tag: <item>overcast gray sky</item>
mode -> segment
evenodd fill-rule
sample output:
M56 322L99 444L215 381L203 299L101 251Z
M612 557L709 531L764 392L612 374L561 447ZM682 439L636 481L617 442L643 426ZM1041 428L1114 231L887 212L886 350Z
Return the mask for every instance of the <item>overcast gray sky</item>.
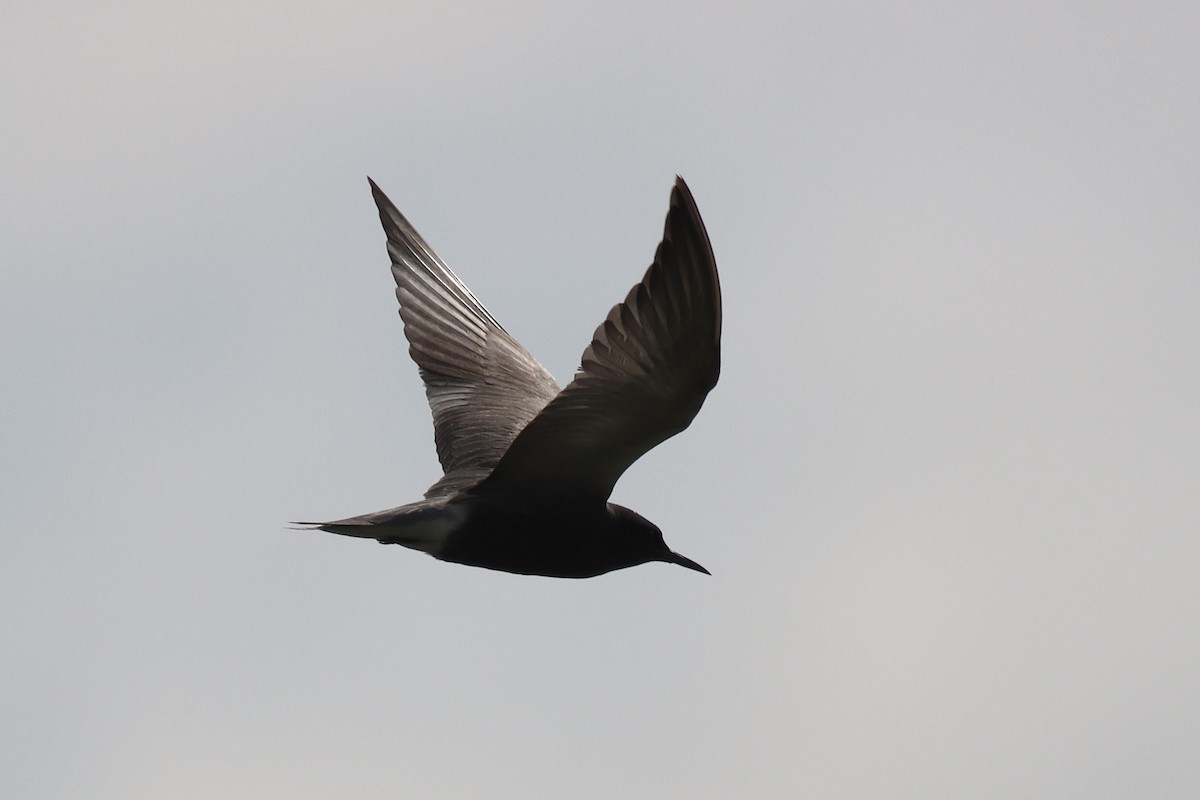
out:
M1200 797L1200 96L1200 7L1193 3L418 3L37 3L9 2L0 36L0 489L6 530L0 545L0 795L16 798L1136 798ZM634 465L613 496L661 525L669 544L712 570L712 577L657 563L581 582L522 577L442 563L415 552L283 527L288 519L329 519L413 501L439 474L424 395L404 340L367 175L373 176L505 326L565 381L601 317L640 277L654 252L675 173L690 181L715 247L725 294L724 376L691 429Z

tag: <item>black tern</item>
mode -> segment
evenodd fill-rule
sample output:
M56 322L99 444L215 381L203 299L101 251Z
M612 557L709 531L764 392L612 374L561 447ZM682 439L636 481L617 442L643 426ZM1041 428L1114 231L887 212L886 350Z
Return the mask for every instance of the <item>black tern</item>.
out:
M418 366L432 411L436 448L444 474L417 503L340 520L297 525L421 550L441 560L521 574L582 579L653 561L668 562L709 574L701 565L669 549L656 525L629 509L607 501L616 482L629 466L649 450L688 427L719 378L722 317L719 279L708 235L688 186L678 177L672 192L663 238L645 275L596 330L573 380L562 390L553 378L495 319L438 256L373 181L368 178L384 230L410 355Z

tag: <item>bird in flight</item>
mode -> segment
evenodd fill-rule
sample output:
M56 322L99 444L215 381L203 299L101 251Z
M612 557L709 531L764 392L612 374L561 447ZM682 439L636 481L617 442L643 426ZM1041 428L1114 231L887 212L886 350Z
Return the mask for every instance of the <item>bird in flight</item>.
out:
M384 230L410 355L418 365L432 412L436 447L444 474L419 501L388 510L322 523L296 523L306 528L403 545L446 561L522 574L581 579L653 561L668 562L709 574L701 565L669 549L656 525L629 509L607 501L617 480L633 462L657 445L688 427L719 378L722 311L717 269L705 227L686 183L678 177L672 192L663 238L645 275L597 328L573 380L563 388L495 319L438 256L373 181L369 181Z

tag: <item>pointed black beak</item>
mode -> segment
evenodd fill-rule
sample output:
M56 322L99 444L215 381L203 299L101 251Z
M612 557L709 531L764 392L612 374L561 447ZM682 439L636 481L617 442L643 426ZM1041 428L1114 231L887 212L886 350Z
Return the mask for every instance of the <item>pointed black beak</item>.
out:
M709 575L712 575L709 571L699 564L692 560L675 552L671 551L663 560Z

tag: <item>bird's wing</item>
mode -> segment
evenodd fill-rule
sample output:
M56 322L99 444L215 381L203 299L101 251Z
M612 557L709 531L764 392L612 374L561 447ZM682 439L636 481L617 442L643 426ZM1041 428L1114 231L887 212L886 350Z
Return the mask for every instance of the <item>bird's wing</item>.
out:
M496 464L517 435L560 390L554 379L519 343L506 332L464 284L436 254L373 181L369 181L384 230L410 354L419 368L432 412L436 447L445 476L426 493L430 497L465 489L477 482Z
M690 191L682 179L677 179L671 198L663 239L645 276L611 312L596 331L573 381L522 430L489 476L474 491L512 493L530 501L550 504L607 499L617 479L634 461L661 442L687 428L718 379L722 313L718 275L709 239Z

